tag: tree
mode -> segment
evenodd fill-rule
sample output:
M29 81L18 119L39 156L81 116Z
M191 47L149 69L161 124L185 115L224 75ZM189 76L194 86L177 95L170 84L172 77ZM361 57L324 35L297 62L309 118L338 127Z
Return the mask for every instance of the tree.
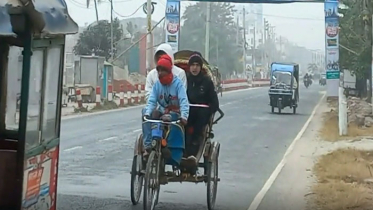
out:
M339 60L341 69L347 69L351 71L359 78L367 78L367 74L370 70L371 62L371 35L369 34L367 38L364 28L364 22L362 12L364 8L363 4L363 0L358 1L356 0L341 0L342 3L348 7L344 9L339 9L339 12L344 16L340 20L340 30L339 41L341 46L345 46L340 50L340 56ZM370 0L369 2L368 9L372 14L373 4ZM372 24L368 22L369 26Z
M102 20L97 23L95 23L90 26L84 31L79 36L78 41L73 50L76 55L91 55L93 52L96 55L105 57L106 59L110 58L111 44L111 35L110 31L111 31L110 23L106 20ZM123 32L120 25L119 19L115 18L113 22L113 31L114 43L121 39L123 35Z
M233 10L234 6L229 3L211 3L211 13L210 36L210 55L209 53L210 60L208 62L219 67L219 71L224 74L228 74L234 71L243 71L242 65L239 61L242 57L242 47L236 45L237 33L238 28L235 24L233 16ZM198 3L187 7L183 16L184 24L181 29L180 46L181 49L186 49L198 51L204 54L206 19L206 3ZM242 39L240 35L239 40L242 45Z
M313 63L309 63L307 68L309 72L313 72L314 73L318 72L319 66L318 68L317 64Z

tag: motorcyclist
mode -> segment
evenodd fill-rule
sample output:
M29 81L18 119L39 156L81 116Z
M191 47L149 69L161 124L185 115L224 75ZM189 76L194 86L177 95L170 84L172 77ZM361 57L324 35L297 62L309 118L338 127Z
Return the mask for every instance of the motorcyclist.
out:
M151 91L145 108L144 115L147 118L159 119L163 115L169 113L180 113L181 121L182 125L186 125L189 115L189 104L187 95L185 87L180 79L172 73L173 64L171 56L166 55L162 55L158 60L156 69L157 71L159 80L155 82ZM147 155L151 146L151 126L143 126L144 140L144 144ZM145 124L151 124L149 123L142 123Z
M191 104L201 104L208 105L209 108L194 107L190 106L190 113L186 130L187 130L187 134L186 143L188 158L195 156L203 139L203 134L205 126L209 123L212 115L218 110L219 106L219 102L212 79L207 75L206 75L201 72L203 64L202 56L199 52L195 52L189 59L188 64L190 69L187 75L188 86L187 91L189 102Z
M306 86L310 83L309 82L310 77L308 73L306 73L303 79L305 87Z
M308 80L309 76L307 72L304 77L304 80Z

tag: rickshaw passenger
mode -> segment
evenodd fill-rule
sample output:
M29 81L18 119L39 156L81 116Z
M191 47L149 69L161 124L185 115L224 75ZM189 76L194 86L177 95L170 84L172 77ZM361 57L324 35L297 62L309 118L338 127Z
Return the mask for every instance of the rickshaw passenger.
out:
M167 55L161 55L158 61L156 69L157 69L159 79L154 85L148 99L144 114L148 118L155 118L159 119L163 115L172 112L180 112L181 122L185 126L187 123L189 112L189 104L185 88L181 80L177 76L173 75L172 71L173 63L171 58ZM151 135L144 135L144 144L146 152L145 155L149 153L149 149L151 149ZM147 126L143 126L143 133L147 134L151 133L151 125ZM151 124L149 123L142 123L145 124Z
M188 64L190 69L187 75L188 86L187 91L189 102L191 104L204 104L209 106L209 108L190 107L190 113L187 126L186 139L186 150L188 158L194 157L197 153L201 142L202 142L203 134L205 126L209 123L212 115L218 110L219 106L219 102L217 94L212 80L209 76L204 74L201 72L203 64L202 56L199 52L195 52L190 58Z

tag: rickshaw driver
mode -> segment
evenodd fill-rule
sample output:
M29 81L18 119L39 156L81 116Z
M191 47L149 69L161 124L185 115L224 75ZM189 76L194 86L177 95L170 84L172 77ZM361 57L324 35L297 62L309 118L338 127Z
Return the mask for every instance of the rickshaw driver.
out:
M172 72L173 65L172 58L167 55L161 55L158 61L156 69L157 71L159 80L155 82L155 83L149 96L145 110L144 115L146 118L166 120L164 114L170 114L174 116L176 113L180 113L181 124L186 126L189 115L189 104L188 99L185 88L181 80L176 76ZM144 156L148 155L151 148L151 135L144 135L144 142L145 152ZM147 126L143 126L143 133L147 134L151 133L151 125ZM142 123L145 124L151 124L149 123Z
M186 75L184 70L174 65L174 57L172 47L168 44L164 43L160 45L156 49L155 53L154 58L155 65L159 60L159 58L163 55L167 55L171 58L172 64L172 74L180 79L186 90L187 81L186 80ZM159 76L158 72L156 68L155 68L148 72L146 79L145 90L145 100L148 101L151 92L154 85L158 80L159 82ZM151 127L150 123L143 123L142 126L142 132L144 141L146 139L150 141L151 135ZM144 116L145 112L145 108L143 109L142 110L142 116Z
M161 56L166 54L171 58L172 62L172 71L173 75L177 76L181 80L185 87L186 88L187 83L186 74L184 70L174 65L174 57L172 48L169 44L163 43L157 47L154 57L155 65L158 61L160 57ZM152 90L153 86L158 80L158 73L156 68L154 68L147 74L145 88L145 100L148 100L150 93Z
M200 143L202 143L204 130L203 130L210 120L212 115L218 110L219 106L219 102L215 87L212 80L209 76L205 75L201 72L203 65L202 55L198 52L195 52L189 59L188 64L190 69L187 75L188 86L187 91L189 102L191 104L201 104L208 105L210 108L192 107L190 109L190 114L187 125L186 146L187 155L188 159L195 158L199 149Z

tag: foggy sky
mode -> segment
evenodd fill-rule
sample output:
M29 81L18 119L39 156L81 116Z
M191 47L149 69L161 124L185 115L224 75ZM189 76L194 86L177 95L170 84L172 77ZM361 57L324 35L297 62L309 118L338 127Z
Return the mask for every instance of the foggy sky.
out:
M324 7L322 3L292 3L288 4L264 4L263 12L264 16L272 25L276 26L276 33L287 38L292 42L310 49L319 49L324 51L325 45L325 38ZM85 5L86 0L65 0L68 6L69 12L74 20L81 26L91 23L96 19L93 0L88 10ZM114 0L114 17L118 17L120 19L131 17L144 17L146 16L140 8L135 14L134 12L147 0ZM166 0L152 0L158 3L152 19L158 21L164 16L165 10ZM110 19L110 3L106 0L104 0L99 6L99 19ZM182 2L182 14L186 6L194 3L186 2Z

